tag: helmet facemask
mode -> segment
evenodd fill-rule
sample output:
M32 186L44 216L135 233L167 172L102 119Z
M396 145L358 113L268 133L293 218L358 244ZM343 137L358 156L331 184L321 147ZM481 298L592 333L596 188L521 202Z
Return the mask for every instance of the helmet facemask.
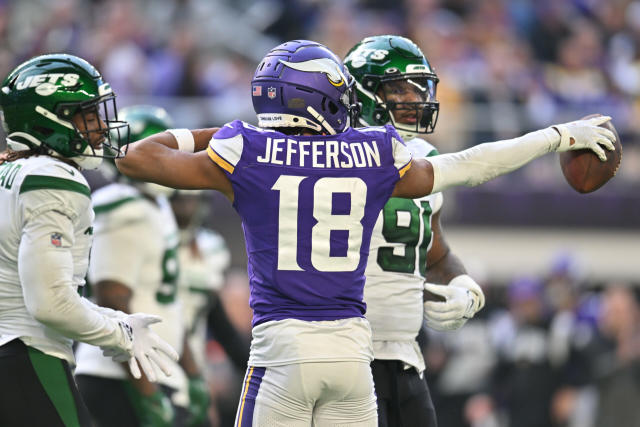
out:
M115 96L112 92L91 100L79 103L75 102L58 104L55 109L57 117L70 124L75 131L69 142L69 151L68 156L80 166L85 169L95 169L100 163L102 158L120 158L126 153L129 131L127 122L118 120ZM99 148L94 147L99 144Z
M439 80L433 68L419 47L409 39L394 35L378 35L364 38L350 50L344 61L346 67L357 81L357 96L362 105L362 112L359 118L360 126L379 126L389 124L393 125L405 140L412 139L420 135L425 135L433 132L438 118L439 104L436 98L436 87Z
M433 132L438 119L439 109L439 103L436 98L436 90L438 79L435 75L418 73L414 74L407 73L399 74L381 77L372 77L377 81L377 85L369 85L375 87L375 93L362 90L375 100L375 108L373 117L376 122L368 125L391 123L405 140L412 139L419 135L425 135Z

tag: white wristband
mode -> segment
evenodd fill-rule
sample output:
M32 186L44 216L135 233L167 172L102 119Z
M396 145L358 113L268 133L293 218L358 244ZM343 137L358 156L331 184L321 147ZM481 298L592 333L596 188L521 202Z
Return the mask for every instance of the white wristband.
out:
M186 152L193 153L195 149L195 143L194 138L192 132L188 129L181 128L179 129L170 129L166 130L173 135L177 142L178 150Z

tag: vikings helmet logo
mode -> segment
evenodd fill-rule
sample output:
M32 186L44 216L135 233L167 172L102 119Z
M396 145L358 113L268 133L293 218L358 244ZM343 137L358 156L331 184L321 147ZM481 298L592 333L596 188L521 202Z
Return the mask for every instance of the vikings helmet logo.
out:
M338 64L334 61L328 58L320 58L299 62L291 62L280 60L284 65L298 71L307 72L317 72L326 74L329 81L333 86L340 87L345 83L346 79Z

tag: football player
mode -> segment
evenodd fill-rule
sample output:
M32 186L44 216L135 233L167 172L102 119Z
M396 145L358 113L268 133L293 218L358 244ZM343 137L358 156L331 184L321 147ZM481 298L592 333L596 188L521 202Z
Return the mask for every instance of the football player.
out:
M198 416L202 414L189 414L188 382L184 367L195 377L199 377L199 370L192 364L189 346L184 346L185 331L180 302L176 299L179 268L177 253L179 238L177 226L167 197L175 190L146 182L133 182L120 175L116 182L100 188L91 196L95 213L94 241L89 268L89 276L96 302L101 306L117 309L127 313L142 310L161 316L165 321L156 328L157 333L175 348L181 356L179 365L171 362L171 376L160 378L157 385L149 382L147 378L131 378L123 366L104 356L92 346L80 344L76 352L77 363L76 378L82 396L96 423L101 426L130 425L147 425L162 426L183 425L190 415ZM120 119L129 123L130 140L137 140L172 127L168 112L159 107L140 105L121 109Z
M231 323L218 294L225 282L225 272L230 262L230 253L222 236L201 224L209 213L209 201L200 190L179 190L169 199L180 231L180 243L178 254L181 272L178 283L178 292L184 308L184 317L190 346L200 372L206 372L206 363L205 359L207 336L208 332L212 332L216 340L220 343L232 362L241 372L245 371L249 347L248 340L239 334ZM210 399L208 385L202 376L190 378L190 407L198 406L204 410L199 411L200 419L194 417L194 421L207 421L206 412Z
M0 91L0 105L8 148L0 157L0 374L5 384L15 386L0 397L0 426L46 425L50 426L91 425L90 417L80 397L70 370L75 364L72 348L72 339L101 347L106 353L121 361L130 360L131 373L138 378L140 373L136 358L147 375L154 377L154 363L167 373L168 367L160 352L177 359L175 351L147 327L160 319L140 313L132 315L99 307L80 296L87 268L93 231L92 225L94 214L91 208L89 187L80 170L96 168L107 154L103 147L112 146L110 134L126 131L126 124L117 120L114 93L95 68L82 59L71 55L56 54L35 57L14 69L3 82Z
M365 320L364 275L372 232L380 211L390 197L419 198L455 185L476 185L512 170L548 152L587 148L606 158L601 144L612 150L612 134L596 125L611 119L607 117L568 123L533 132L515 139L480 145L462 152L414 160L393 126L352 128L357 111L353 78L336 55L325 47L312 41L294 40L273 48L259 64L252 81L251 95L260 128L236 120L219 129L175 130L134 143L125 157L115 160L120 170L128 176L178 188L205 188L218 190L228 197L242 218L246 244L251 291L250 304L253 309L253 338L243 392L236 419L236 426L280 424L290 426L328 425L377 426L376 401L370 366L373 356L369 323Z
M440 226L440 214L443 202L442 192L412 200L393 197L386 204L378 218L372 235L364 296L367 307L366 316L372 326L374 358L371 366L377 395L379 426L437 426L435 412L423 374L425 367L421 349L415 341L424 319L429 327L440 331L458 329L484 305L484 296L480 287L466 272L460 261L449 249ZM404 140L414 159L438 155L437 149L422 138L434 130L439 112L436 90L438 79L430 64L417 45L404 37L386 35L365 38L351 49L344 62L356 81L358 99L362 106L359 125L364 126L392 124ZM423 288L441 297L445 301L423 303Z

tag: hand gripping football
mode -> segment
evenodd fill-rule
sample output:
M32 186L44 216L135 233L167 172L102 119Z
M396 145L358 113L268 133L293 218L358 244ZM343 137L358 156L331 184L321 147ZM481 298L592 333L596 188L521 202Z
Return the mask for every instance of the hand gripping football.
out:
M600 126L610 129L615 135L616 139L614 143L615 147L614 151L604 150L608 159L604 162L600 161L596 154L588 149L563 152L559 154L560 166L566 180L570 185L574 189L580 193L589 193L594 191L601 187L615 175L620 165L622 154L622 149L619 135L610 120ZM597 115L589 115L582 119L588 119Z

